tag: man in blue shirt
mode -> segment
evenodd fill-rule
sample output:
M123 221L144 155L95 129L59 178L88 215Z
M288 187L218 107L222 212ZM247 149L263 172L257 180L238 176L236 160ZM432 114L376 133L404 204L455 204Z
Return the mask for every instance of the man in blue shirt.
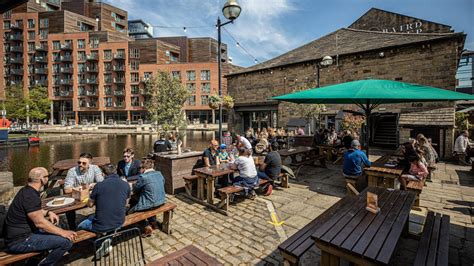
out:
M368 159L366 154L360 150L361 146L359 140L352 140L350 149L345 152L344 155L343 173L346 178L353 179L357 179L356 186L357 190L361 191L363 189L367 186L366 176L363 175L363 165L370 167L372 163Z
M95 214L85 220L78 225L78 229L86 230L101 233L105 233L113 231L120 228L123 224L125 220L127 199L130 197L131 191L129 184L120 177L116 172L116 166L112 164L108 164L104 168L106 175L107 175L104 181L96 184L93 189L88 202L88 206L91 207L96 206Z
M140 160L135 159L134 156L134 150L130 148L125 148L123 152L123 160L119 161L118 163L117 170L117 174L122 177L126 177L127 181L130 181L137 180L139 175L140 175L140 167L141 163Z

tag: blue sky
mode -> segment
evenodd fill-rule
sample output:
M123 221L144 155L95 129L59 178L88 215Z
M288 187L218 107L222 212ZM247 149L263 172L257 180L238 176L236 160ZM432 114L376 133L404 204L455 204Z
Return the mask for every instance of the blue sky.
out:
M225 26L226 30L253 56L262 62L286 52L343 27L348 26L373 6L381 9L449 25L457 32L465 32L467 36L465 48L474 50L474 0L329 0L325 1L317 0L237 0L242 7L241 16L232 24ZM170 36L185 35L191 37L211 36L217 39L217 32L214 26L219 14L222 18L221 9L226 0L105 0L110 3L128 11L130 19L142 19L153 25L178 28L154 28L154 36ZM254 59L237 46L227 33L223 31L223 42L227 43L230 56L235 64L243 66L249 66L255 64ZM186 33L182 28L187 26Z

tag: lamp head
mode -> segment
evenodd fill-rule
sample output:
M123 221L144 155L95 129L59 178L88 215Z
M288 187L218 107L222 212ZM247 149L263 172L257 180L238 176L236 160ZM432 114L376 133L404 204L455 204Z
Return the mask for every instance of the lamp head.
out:
M323 60L319 63L323 66L327 66L332 65L333 61L332 57L330 56L325 56L321 59Z
M240 6L237 2L236 0L228 0L222 9L223 15L228 19L232 21L236 19L240 15L241 11L241 7Z

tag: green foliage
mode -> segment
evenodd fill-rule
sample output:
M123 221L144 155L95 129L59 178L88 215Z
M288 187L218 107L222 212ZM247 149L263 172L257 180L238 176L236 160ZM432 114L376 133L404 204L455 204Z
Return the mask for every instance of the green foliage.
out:
M455 115L455 124L458 130L462 131L463 130L468 130L469 128L469 114L467 113L460 113L458 111Z
M48 92L47 88L38 86L38 87L31 88L26 96L23 91L22 87L16 86L6 87L5 100L4 104L7 112L7 118L14 118L20 120L25 120L29 113L30 118L38 120L41 120L47 117L50 110L50 105L51 101L48 97Z
M217 95L210 95L208 100L209 104L209 107L216 110L217 108L218 110L221 103L221 100L219 96Z
M190 95L190 93L186 87L177 79L172 78L168 72L159 71L147 81L145 90L147 95L146 109L150 115L151 120L161 127L162 132L166 133L175 130L184 129L179 131L183 135L187 124L185 113L182 109L183 105Z
M222 97L222 102L223 106L227 109L232 109L234 105L234 100L231 95L226 95Z
M341 127L342 130L350 130L351 132L355 132L360 133L361 126L365 123L365 118L362 116L354 116L353 114L349 113L344 113L344 116L342 120Z

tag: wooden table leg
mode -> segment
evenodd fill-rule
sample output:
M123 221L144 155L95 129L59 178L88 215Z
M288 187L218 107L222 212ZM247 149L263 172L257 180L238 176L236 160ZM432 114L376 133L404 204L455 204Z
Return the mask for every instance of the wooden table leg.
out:
M213 201L214 195L214 178L212 177L207 177L206 182L207 180L207 201L208 203L213 205L214 203L214 199Z
M369 174L368 175L368 186L371 187L377 187L378 176L377 178L377 176L373 176Z
M204 177L200 176L199 177L197 181L197 198L201 200L204 200Z

